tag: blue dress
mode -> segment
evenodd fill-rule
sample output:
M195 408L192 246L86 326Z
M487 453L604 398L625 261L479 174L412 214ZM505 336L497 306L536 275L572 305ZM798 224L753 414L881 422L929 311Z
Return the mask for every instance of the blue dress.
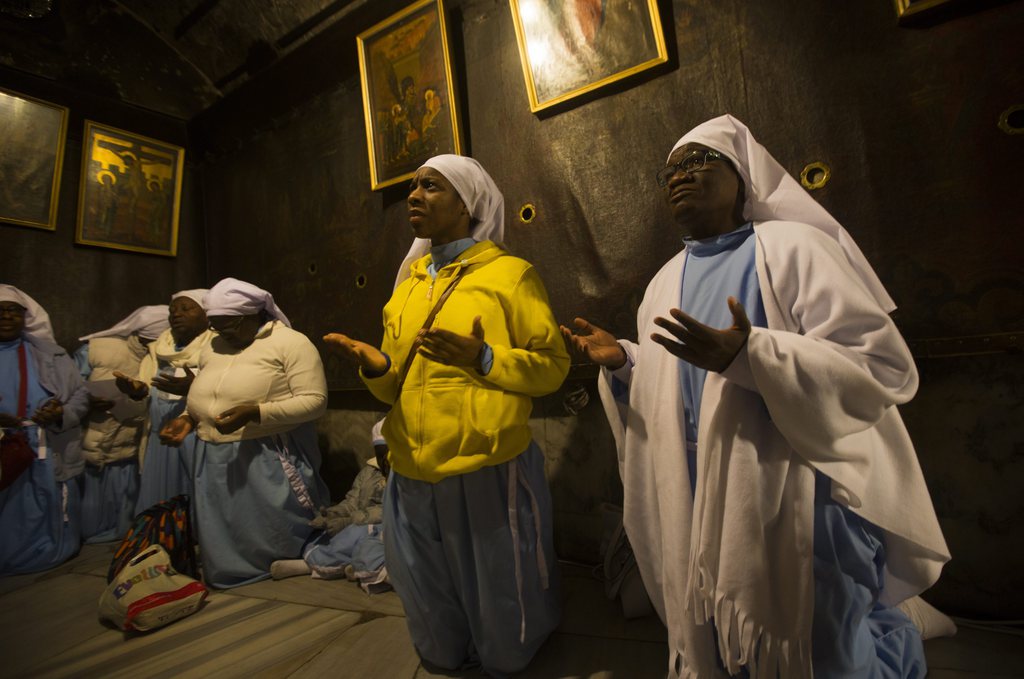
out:
M136 514L160 502L182 494L192 496L192 469L196 437L194 432L188 434L182 444L176 448L167 446L160 442L159 433L165 424L183 413L187 402L185 398L166 398L167 394L151 386L149 408L150 434L147 441L139 485L138 497L135 507Z
M877 601L884 582L885 549L883 531L831 499L831 480L816 471L813 560L814 578L814 604L812 630L812 659L815 676L853 678L924 677L926 666L920 633L897 607L884 607ZM753 327L768 327L755 265L755 241L753 227L749 223L732 232L704 241L686 240L688 254L684 268L680 308L704 324L716 328L730 327L734 321L725 301L729 295L736 297L744 306ZM680 360L691 484L696 484L696 435L706 371Z
M0 492L0 575L37 572L57 566L76 554L81 544L80 519L80 500L77 480L59 481L55 479L52 452L40 457L8 487ZM0 412L16 416L20 378L17 346L24 344L27 356L27 416L54 396L42 387L32 353L36 349L29 343L20 339L0 343ZM36 425L25 427L30 446L39 456L40 428Z
M217 443L196 438L193 506L204 580L214 587L227 588L253 583L270 577L270 566L274 560L301 558L303 547L312 531L309 525L317 507L329 505L329 493L319 475L320 455L314 422L306 422L283 434L241 441Z

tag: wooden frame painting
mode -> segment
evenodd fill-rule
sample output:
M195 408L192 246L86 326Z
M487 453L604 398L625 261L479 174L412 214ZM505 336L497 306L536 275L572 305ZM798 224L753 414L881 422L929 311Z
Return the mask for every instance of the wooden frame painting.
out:
M137 252L175 256L177 247L184 148L87 120L85 125L76 243Z
M51 230L55 230L68 115L68 109L12 91L0 88L0 222Z
M426 159L441 153L462 153L457 100L453 80L442 0L421 0L360 34L357 40L372 189L378 189L407 180Z
M656 0L509 0L531 109L536 112L564 102L663 63L668 59L662 26Z

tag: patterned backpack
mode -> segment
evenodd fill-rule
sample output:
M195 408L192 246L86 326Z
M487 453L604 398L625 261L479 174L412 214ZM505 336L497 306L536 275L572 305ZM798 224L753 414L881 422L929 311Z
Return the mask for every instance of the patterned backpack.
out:
M107 582L111 582L120 570L134 557L151 545L159 544L164 548L170 557L173 568L178 572L198 579L198 572L195 553L195 547L189 513L189 498L185 495L180 495L158 503L138 514L129 530L116 551L108 571Z

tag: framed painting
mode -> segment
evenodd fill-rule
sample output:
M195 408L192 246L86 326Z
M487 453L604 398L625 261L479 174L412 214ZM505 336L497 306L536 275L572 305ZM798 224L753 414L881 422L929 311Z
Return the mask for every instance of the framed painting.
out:
M87 120L85 124L76 243L145 253L176 256L184 153L183 148Z
M444 9L441 0L421 0L360 34L357 40L372 189L378 189L407 180L425 160L437 154L461 152L461 134L447 38Z
M618 81L667 61L667 52L656 0L509 0L531 109L537 112Z
M55 231L61 173L65 145L68 109L5 89L0 89L0 221L15 224Z

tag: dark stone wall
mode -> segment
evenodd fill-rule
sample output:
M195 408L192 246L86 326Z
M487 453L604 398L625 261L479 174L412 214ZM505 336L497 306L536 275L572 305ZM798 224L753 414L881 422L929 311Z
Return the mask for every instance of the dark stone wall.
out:
M77 337L112 325L139 305L167 303L176 290L206 285L206 254L198 173L188 148L185 122L147 111L111 98L0 67L0 86L70 108L60 187L56 230L52 231L0 223L0 249L3 259L0 281L18 286L36 299L50 314L58 342L72 351L79 345ZM86 119L177 145L186 147L177 257L166 257L78 245L74 244L78 211L84 127Z

